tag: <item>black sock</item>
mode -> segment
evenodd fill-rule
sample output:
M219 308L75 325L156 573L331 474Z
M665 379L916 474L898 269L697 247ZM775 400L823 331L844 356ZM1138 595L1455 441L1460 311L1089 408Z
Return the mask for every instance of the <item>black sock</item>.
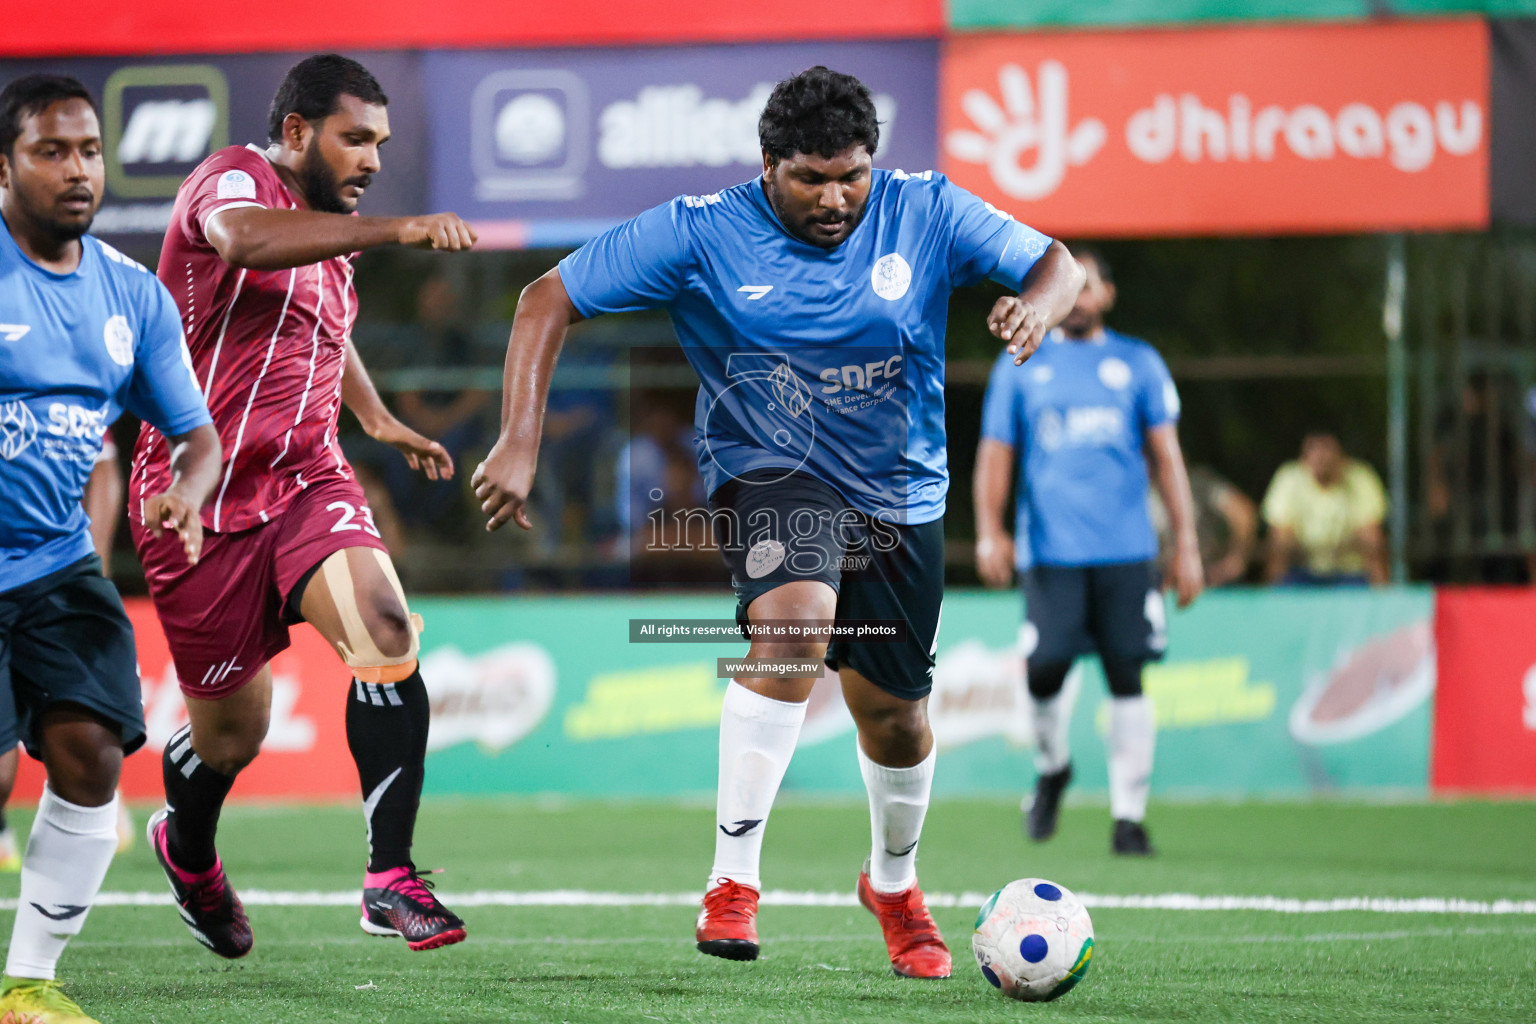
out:
M397 684L370 684L355 680L348 699L345 721L349 748L358 769L369 838L369 871L382 871L411 865L411 847L423 780L430 707L426 689L418 670Z
M235 778L216 772L201 761L192 749L190 724L178 731L166 745L162 758L163 775L168 807L172 809L167 820L167 842L172 862L184 871L196 873L212 868L217 857L214 842L220 811Z

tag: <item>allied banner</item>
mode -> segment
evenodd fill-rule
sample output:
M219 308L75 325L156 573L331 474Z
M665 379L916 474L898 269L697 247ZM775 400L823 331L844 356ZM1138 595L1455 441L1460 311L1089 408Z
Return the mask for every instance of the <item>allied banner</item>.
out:
M1508 588L1454 588L1440 591L1436 630L1441 684L1436 697L1431 786L1439 793L1536 794L1536 629L1536 590Z
M431 205L454 210L476 222L485 248L580 244L603 228L684 193L709 194L759 175L763 164L756 123L775 82L819 63L858 76L874 91L883 131L876 164L919 171L933 166L938 44L932 40L643 49L437 52L424 55L422 73L431 126Z
M0 83L27 73L46 72L75 76L92 91L101 107L107 193L91 231L97 235L128 244L142 254L146 244L157 248L169 222L174 198L182 181L206 156L227 145L266 144L270 101L287 71L302 55L280 54L243 54L160 59L104 58L94 59L0 60ZM394 141L382 150L383 167L360 204L360 213L385 215L421 212L425 194L425 155L427 146L415 55L397 53L349 53L370 69L390 99L388 110Z
M1483 228L1489 221L1489 67L1487 26L1479 20L1121 32L960 36L948 42L941 70L940 129L943 169L957 182L1041 230L1064 236L1226 235Z
M422 599L412 603L426 620L421 668L433 704L426 790L442 795L557 794L579 797L706 796L716 784L718 721L727 681L718 677L718 659L743 656L746 642L631 642L632 621L720 620L732 616L733 600L724 592L717 596ZM1159 726L1155 794L1185 797L1299 796L1333 792L1423 794L1428 770L1429 706L1436 679L1431 590L1209 592L1191 611L1171 616L1169 657L1145 676ZM947 596L929 713L941 754L934 789L942 795L1022 793L1032 785L1032 732L1020 643L1021 606L1016 594L958 591ZM294 630L295 646L275 661L272 725L263 753L238 781L233 798L356 799L358 788L343 729L349 673L312 629ZM831 677L818 682L785 784L788 793L861 794L852 720ZM141 600L132 602L149 727L149 745L125 763L124 792L135 801L161 798L159 751L185 720L185 709L153 611ZM1068 678L1078 706L1071 734L1078 792L1107 791L1104 745L1109 700L1098 664L1089 660ZM35 799L42 771L24 765L19 797Z

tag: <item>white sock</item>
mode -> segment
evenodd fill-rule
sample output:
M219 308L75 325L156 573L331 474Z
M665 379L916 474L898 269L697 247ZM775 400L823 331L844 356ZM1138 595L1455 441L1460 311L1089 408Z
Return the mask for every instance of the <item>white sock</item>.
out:
M889 767L880 765L871 760L856 739L858 761L868 794L871 815L872 849L869 866L870 884L878 892L889 893L904 892L916 883L916 851L929 800L937 751L931 751L923 761L912 767Z
M1133 697L1116 697L1111 700L1108 739L1111 812L1114 819L1140 822L1144 818L1149 794L1154 752L1156 723L1151 702L1145 695Z
M1053 774L1065 768L1070 762L1069 732L1076 699L1076 688L1065 684L1056 695L1044 700L1031 696L1036 749L1035 766L1037 773L1042 775Z
M56 964L70 937L80 932L91 904L97 896L116 849L117 796L101 807L81 807L63 800L45 786L23 859L19 901L4 973L14 977L49 980L55 977Z
M781 702L756 693L733 681L728 685L722 709L719 743L716 849L709 888L722 877L761 890L760 865L762 841L769 813L795 748L806 713L806 704Z

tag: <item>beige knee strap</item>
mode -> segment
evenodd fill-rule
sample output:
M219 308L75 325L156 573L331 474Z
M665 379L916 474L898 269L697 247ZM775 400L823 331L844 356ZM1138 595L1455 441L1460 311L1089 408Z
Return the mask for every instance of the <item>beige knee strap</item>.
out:
M408 678L417 668L419 650L419 634L424 627L421 617L413 612L407 614L411 637L408 652L399 656L387 656L378 647L365 624L358 606L346 551L338 551L326 558L321 568L338 613L346 639L337 643L344 661L353 671L357 679L367 683L394 683ZM403 610L409 608L391 560L383 551L369 548L391 586Z

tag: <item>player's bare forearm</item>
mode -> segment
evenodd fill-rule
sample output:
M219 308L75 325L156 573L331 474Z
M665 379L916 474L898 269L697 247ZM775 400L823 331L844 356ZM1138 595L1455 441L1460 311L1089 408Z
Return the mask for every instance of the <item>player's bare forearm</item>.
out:
M171 482L166 491L148 496L143 503L144 526L158 539L168 529L178 534L189 563L196 564L200 557L203 538L200 512L218 479L222 456L218 433L210 423L172 438L170 460Z
M1169 516L1174 539L1174 555L1171 567L1172 583L1177 593L1179 606L1186 607L1198 597L1204 585L1204 572L1200 558L1192 493L1175 423L1165 423L1147 431L1148 449L1155 469L1154 480Z
M979 442L973 480L973 492L976 527L976 558L978 575L987 586L1004 587L1010 583L1014 559L1013 539L1004 525L1008 491L1011 485L1014 450L1012 446L993 439L984 438Z
M1087 274L1062 243L1053 242L1024 278L1022 290L1017 296L1005 296L997 301L988 317L988 329L995 336L1007 343L1006 349L1020 365L1036 351L1048 331L1055 326L1072 310Z
M515 314L504 367L500 436L485 460L477 469L471 482L488 518L487 530L495 530L512 518L525 529L532 528L524 509L532 483L552 375L569 326L583 319L568 295L556 267L523 290Z
M308 265L369 248L395 244L450 251L469 250L478 238L472 228L455 214L436 214L413 217L367 217L308 210L282 210L253 207L238 207L215 214L206 224L206 237L226 263L236 267L259 270L280 270Z
M370 377L355 345L349 338L346 344L346 357L342 379L342 401L358 419L368 436L398 449L413 470L420 470L431 480L451 479L454 472L453 458L442 445L411 428L395 416L384 403Z
M355 345L350 338L346 341L342 385L342 402L357 418L360 424L370 436L377 436L377 432L394 417L382 400L363 363Z
M87 482L82 503L90 520L90 531L94 549L102 560L104 571L109 570L111 550L117 524L123 505L123 481L121 469L115 458L95 463Z
M1006 531L1004 521L1008 492L1011 485L1014 450L1012 446L993 439L983 438L978 445L973 481L973 494L977 537Z
M222 463L222 449L217 431L212 424L204 424L186 433L171 438L171 454L170 459L171 483L166 492L184 499L194 510L200 510L210 496L219 476Z
M1047 330L1056 326L1071 311L1086 280L1086 273L1064 244L1054 240L1051 245L1026 275L1020 296L1041 314Z

